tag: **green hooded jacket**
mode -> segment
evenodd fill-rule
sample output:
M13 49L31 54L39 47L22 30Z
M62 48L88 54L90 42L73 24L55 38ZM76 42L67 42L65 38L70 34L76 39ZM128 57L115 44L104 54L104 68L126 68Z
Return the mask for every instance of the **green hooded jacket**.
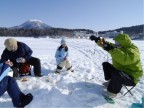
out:
M137 84L140 79L141 76L142 78L143 72L143 71L140 60L140 53L138 48L132 43L130 38L129 35L125 34L120 34L113 39L121 45L121 48L115 48L111 50L107 51L111 54L112 59L112 63L115 68L124 72L129 75L133 77L135 85L136 84Z

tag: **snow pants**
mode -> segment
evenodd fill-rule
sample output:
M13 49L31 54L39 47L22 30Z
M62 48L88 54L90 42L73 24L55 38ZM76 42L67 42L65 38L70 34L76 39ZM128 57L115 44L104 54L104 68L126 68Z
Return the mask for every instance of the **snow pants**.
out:
M21 97L23 94L19 88L16 82L12 77L7 76L5 77L4 78L0 83L0 96L1 96L7 91L12 100L14 107L18 107L21 99Z
M108 62L103 62L102 66L103 64L103 67L105 80L110 80L109 84L107 88L108 91L116 94L119 93L122 87L122 85L131 86L135 86L135 84L132 77L123 72L119 70L114 67L113 66L113 65Z
M58 65L56 71L60 72L60 69L61 71L64 66L67 70L71 70L72 68L72 67L69 61L67 60L65 60L59 64Z

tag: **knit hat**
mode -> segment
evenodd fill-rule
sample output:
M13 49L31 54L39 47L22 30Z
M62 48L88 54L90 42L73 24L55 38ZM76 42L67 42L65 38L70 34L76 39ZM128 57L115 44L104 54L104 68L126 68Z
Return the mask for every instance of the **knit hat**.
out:
M66 44L66 42L64 38L62 38L61 43L61 45Z
M5 40L4 44L6 48L10 51L12 51L14 46L15 48L17 45L17 40L13 38L9 38Z

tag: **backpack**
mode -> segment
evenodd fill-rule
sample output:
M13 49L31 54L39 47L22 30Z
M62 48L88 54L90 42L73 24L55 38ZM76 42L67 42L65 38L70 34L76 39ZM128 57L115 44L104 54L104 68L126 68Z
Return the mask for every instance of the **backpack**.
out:
M24 64L20 64L19 67L19 74L22 75L31 75L30 70L31 72L31 68L29 63L22 63Z

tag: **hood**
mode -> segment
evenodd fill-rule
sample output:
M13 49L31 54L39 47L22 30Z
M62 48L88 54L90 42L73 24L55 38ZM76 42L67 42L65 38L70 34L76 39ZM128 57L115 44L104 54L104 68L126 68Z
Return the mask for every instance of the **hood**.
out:
M114 39L115 41L119 43L122 47L129 47L131 44L131 40L129 36L130 35L124 34L121 34L117 35Z

